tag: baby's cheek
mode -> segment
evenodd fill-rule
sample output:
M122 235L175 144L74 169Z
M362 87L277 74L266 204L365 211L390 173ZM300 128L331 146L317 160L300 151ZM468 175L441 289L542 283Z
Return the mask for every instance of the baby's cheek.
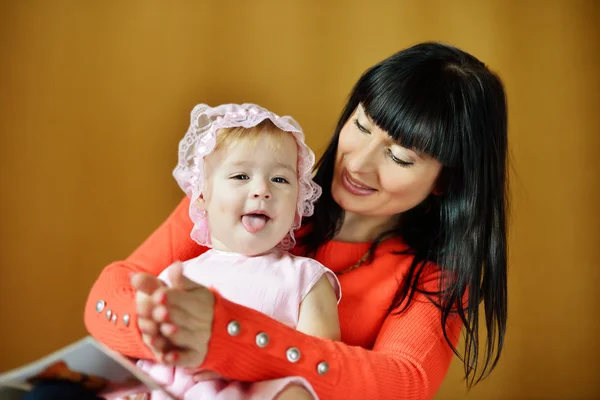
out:
M219 199L218 208L220 215L234 215L236 216L243 211L242 209L243 207L231 197Z
M289 198L286 205L286 210L285 215L288 217L290 226L292 224L296 214L297 210L297 196L294 195Z

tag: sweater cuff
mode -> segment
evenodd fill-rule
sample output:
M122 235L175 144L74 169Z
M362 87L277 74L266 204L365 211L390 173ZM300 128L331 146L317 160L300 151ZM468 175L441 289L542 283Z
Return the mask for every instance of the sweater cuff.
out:
M290 376L300 376L306 378L318 393L328 392L338 383L340 367L335 356L335 342L306 335L275 320L262 313L227 300L214 290L215 298L214 314L211 338L209 342L207 355L201 368L214 371L230 379L253 382Z
M85 306L84 319L88 332L96 339L108 347L131 358L139 359L155 359L154 355L142 341L141 334L137 326L137 314L135 300L135 291L129 282L129 275L130 271L111 265L102 273L90 292Z

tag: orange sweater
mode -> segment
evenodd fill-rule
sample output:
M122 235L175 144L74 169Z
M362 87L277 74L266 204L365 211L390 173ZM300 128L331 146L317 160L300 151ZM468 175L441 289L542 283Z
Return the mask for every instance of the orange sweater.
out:
M339 276L342 289L342 299L339 305L342 342L312 337L294 330L260 313L229 301L217 295L215 305L213 327L207 356L202 366L232 379L243 381L257 381L289 376L303 376L310 382L321 399L429 399L433 397L447 372L453 354L442 334L439 310L422 296L417 296L407 311L400 314L389 314L388 310L403 274L410 264L411 256L391 254L406 247L400 240L388 240L379 246L373 262ZM105 268L91 289L85 309L85 323L91 335L113 349L135 358L154 358L144 344L135 323L135 293L129 282L130 273L142 271L157 275L175 260L186 260L197 256L205 250L190 239L192 224L188 216L189 199L185 198L167 220L126 260L113 263ZM369 243L354 244L332 241L322 247L315 258L335 272L341 271L356 263L368 250ZM294 363L287 360L285 351L292 346L300 350L301 359ZM439 284L437 272L433 271L422 280L426 287L433 288ZM452 316L448 334L457 341L461 325ZM256 345L255 337L261 331L270 336L269 346L262 348ZM235 319L241 326L241 333L233 338L227 332L227 325ZM319 375L316 367L324 361L328 364L328 372Z

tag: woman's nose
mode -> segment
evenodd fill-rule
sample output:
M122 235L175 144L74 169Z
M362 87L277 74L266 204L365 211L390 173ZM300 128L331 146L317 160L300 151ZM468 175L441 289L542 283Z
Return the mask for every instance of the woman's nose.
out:
M368 146L370 147L358 148L351 152L345 155L346 161L346 166L350 172L357 173L368 173L373 171L377 160L376 161L375 146Z

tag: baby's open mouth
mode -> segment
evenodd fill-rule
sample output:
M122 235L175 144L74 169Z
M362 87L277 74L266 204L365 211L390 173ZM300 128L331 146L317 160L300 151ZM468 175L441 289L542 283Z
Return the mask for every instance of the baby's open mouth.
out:
M243 225L248 232L253 233L258 232L263 229L271 218L264 212L260 211L253 212L242 215L241 220Z

